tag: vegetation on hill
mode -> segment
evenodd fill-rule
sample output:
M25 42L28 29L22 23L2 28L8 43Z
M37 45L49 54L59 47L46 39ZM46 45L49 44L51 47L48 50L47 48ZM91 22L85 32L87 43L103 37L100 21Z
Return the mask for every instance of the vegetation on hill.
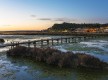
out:
M99 28L108 26L108 24L100 24L96 23L92 24L84 24L86 23L82 24L70 23L65 23L65 22L61 24L54 24L52 27L48 28L48 31L65 31L63 30L73 31L79 28Z

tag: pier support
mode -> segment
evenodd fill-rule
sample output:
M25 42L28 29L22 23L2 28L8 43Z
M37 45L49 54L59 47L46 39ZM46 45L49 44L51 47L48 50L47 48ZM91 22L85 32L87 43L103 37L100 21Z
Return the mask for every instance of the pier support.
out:
M17 43L11 42L12 43L5 45L7 46L11 46L11 50L12 49L15 47L20 45L21 44L26 44L27 47L30 47L30 44L33 44L34 47L38 47L37 46L41 47L48 46L48 48L51 44L53 47L56 43L57 46L57 44L70 43L74 43L84 41L89 39L90 41L90 39L96 37L94 36L87 36L89 37L85 36L74 36L70 37L66 37L62 38L64 37L53 39L54 38L50 39L44 39L32 41L29 40L24 42L15 42Z
M68 38L68 43L72 42L70 40L72 39Z
M49 48L49 40L47 38L46 43L47 41L47 45Z
M65 38L65 42L67 43L67 38Z
M31 43L29 39L28 44L28 48L30 48L30 45Z
M40 45L42 49L43 45L43 40L41 39L40 43L42 44Z
M34 48L36 48L36 41L33 42Z
M53 42L54 42L52 37L51 41L52 41L52 46L55 44Z
M59 43L59 39L57 39L57 46Z
M61 45L63 42L63 38L61 36Z

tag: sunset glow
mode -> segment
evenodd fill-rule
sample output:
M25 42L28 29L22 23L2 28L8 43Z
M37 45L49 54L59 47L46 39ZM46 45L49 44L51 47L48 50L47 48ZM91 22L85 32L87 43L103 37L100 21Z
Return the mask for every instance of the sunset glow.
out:
M88 0L68 0L0 0L0 31L20 30L42 30L52 26L55 23L69 22L74 23L108 23L108 5L107 7L108 0ZM82 2L83 1L85 2Z

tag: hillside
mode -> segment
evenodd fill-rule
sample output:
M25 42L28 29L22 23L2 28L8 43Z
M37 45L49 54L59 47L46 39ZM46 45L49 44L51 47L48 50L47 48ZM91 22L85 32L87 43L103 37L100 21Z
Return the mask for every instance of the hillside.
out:
M92 28L93 29L98 29L108 27L108 24L96 24L98 23L92 24L84 24L86 23L82 24L70 23L64 23L60 24L54 24L52 27L48 28L48 31L62 31L66 30L70 31L74 31L80 28L81 29L86 29L84 28L88 29L86 28L90 29Z

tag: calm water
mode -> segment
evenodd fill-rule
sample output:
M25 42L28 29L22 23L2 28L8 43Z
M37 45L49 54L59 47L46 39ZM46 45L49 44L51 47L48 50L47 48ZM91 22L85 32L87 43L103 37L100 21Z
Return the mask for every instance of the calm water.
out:
M87 70L83 69L84 70L68 69L61 69L56 67L45 65L47 64L36 62L34 62L30 60L26 59L10 58L6 56L6 51L10 48L8 47L6 48L0 48L0 80L108 80L108 71L91 70ZM80 52L90 54L106 62L108 62L108 38L107 38L101 37L103 38L98 38L96 39L83 42L70 44L66 44L55 46L53 47L63 51L73 51L75 53ZM46 36L39 36L33 35L29 36L21 35L13 36L15 35L2 35L0 38L4 38L6 42L5 44L10 42L11 41L19 41L34 40L39 39L52 38L56 38L61 36L50 36L52 37ZM0 45L2 45L1 43Z

